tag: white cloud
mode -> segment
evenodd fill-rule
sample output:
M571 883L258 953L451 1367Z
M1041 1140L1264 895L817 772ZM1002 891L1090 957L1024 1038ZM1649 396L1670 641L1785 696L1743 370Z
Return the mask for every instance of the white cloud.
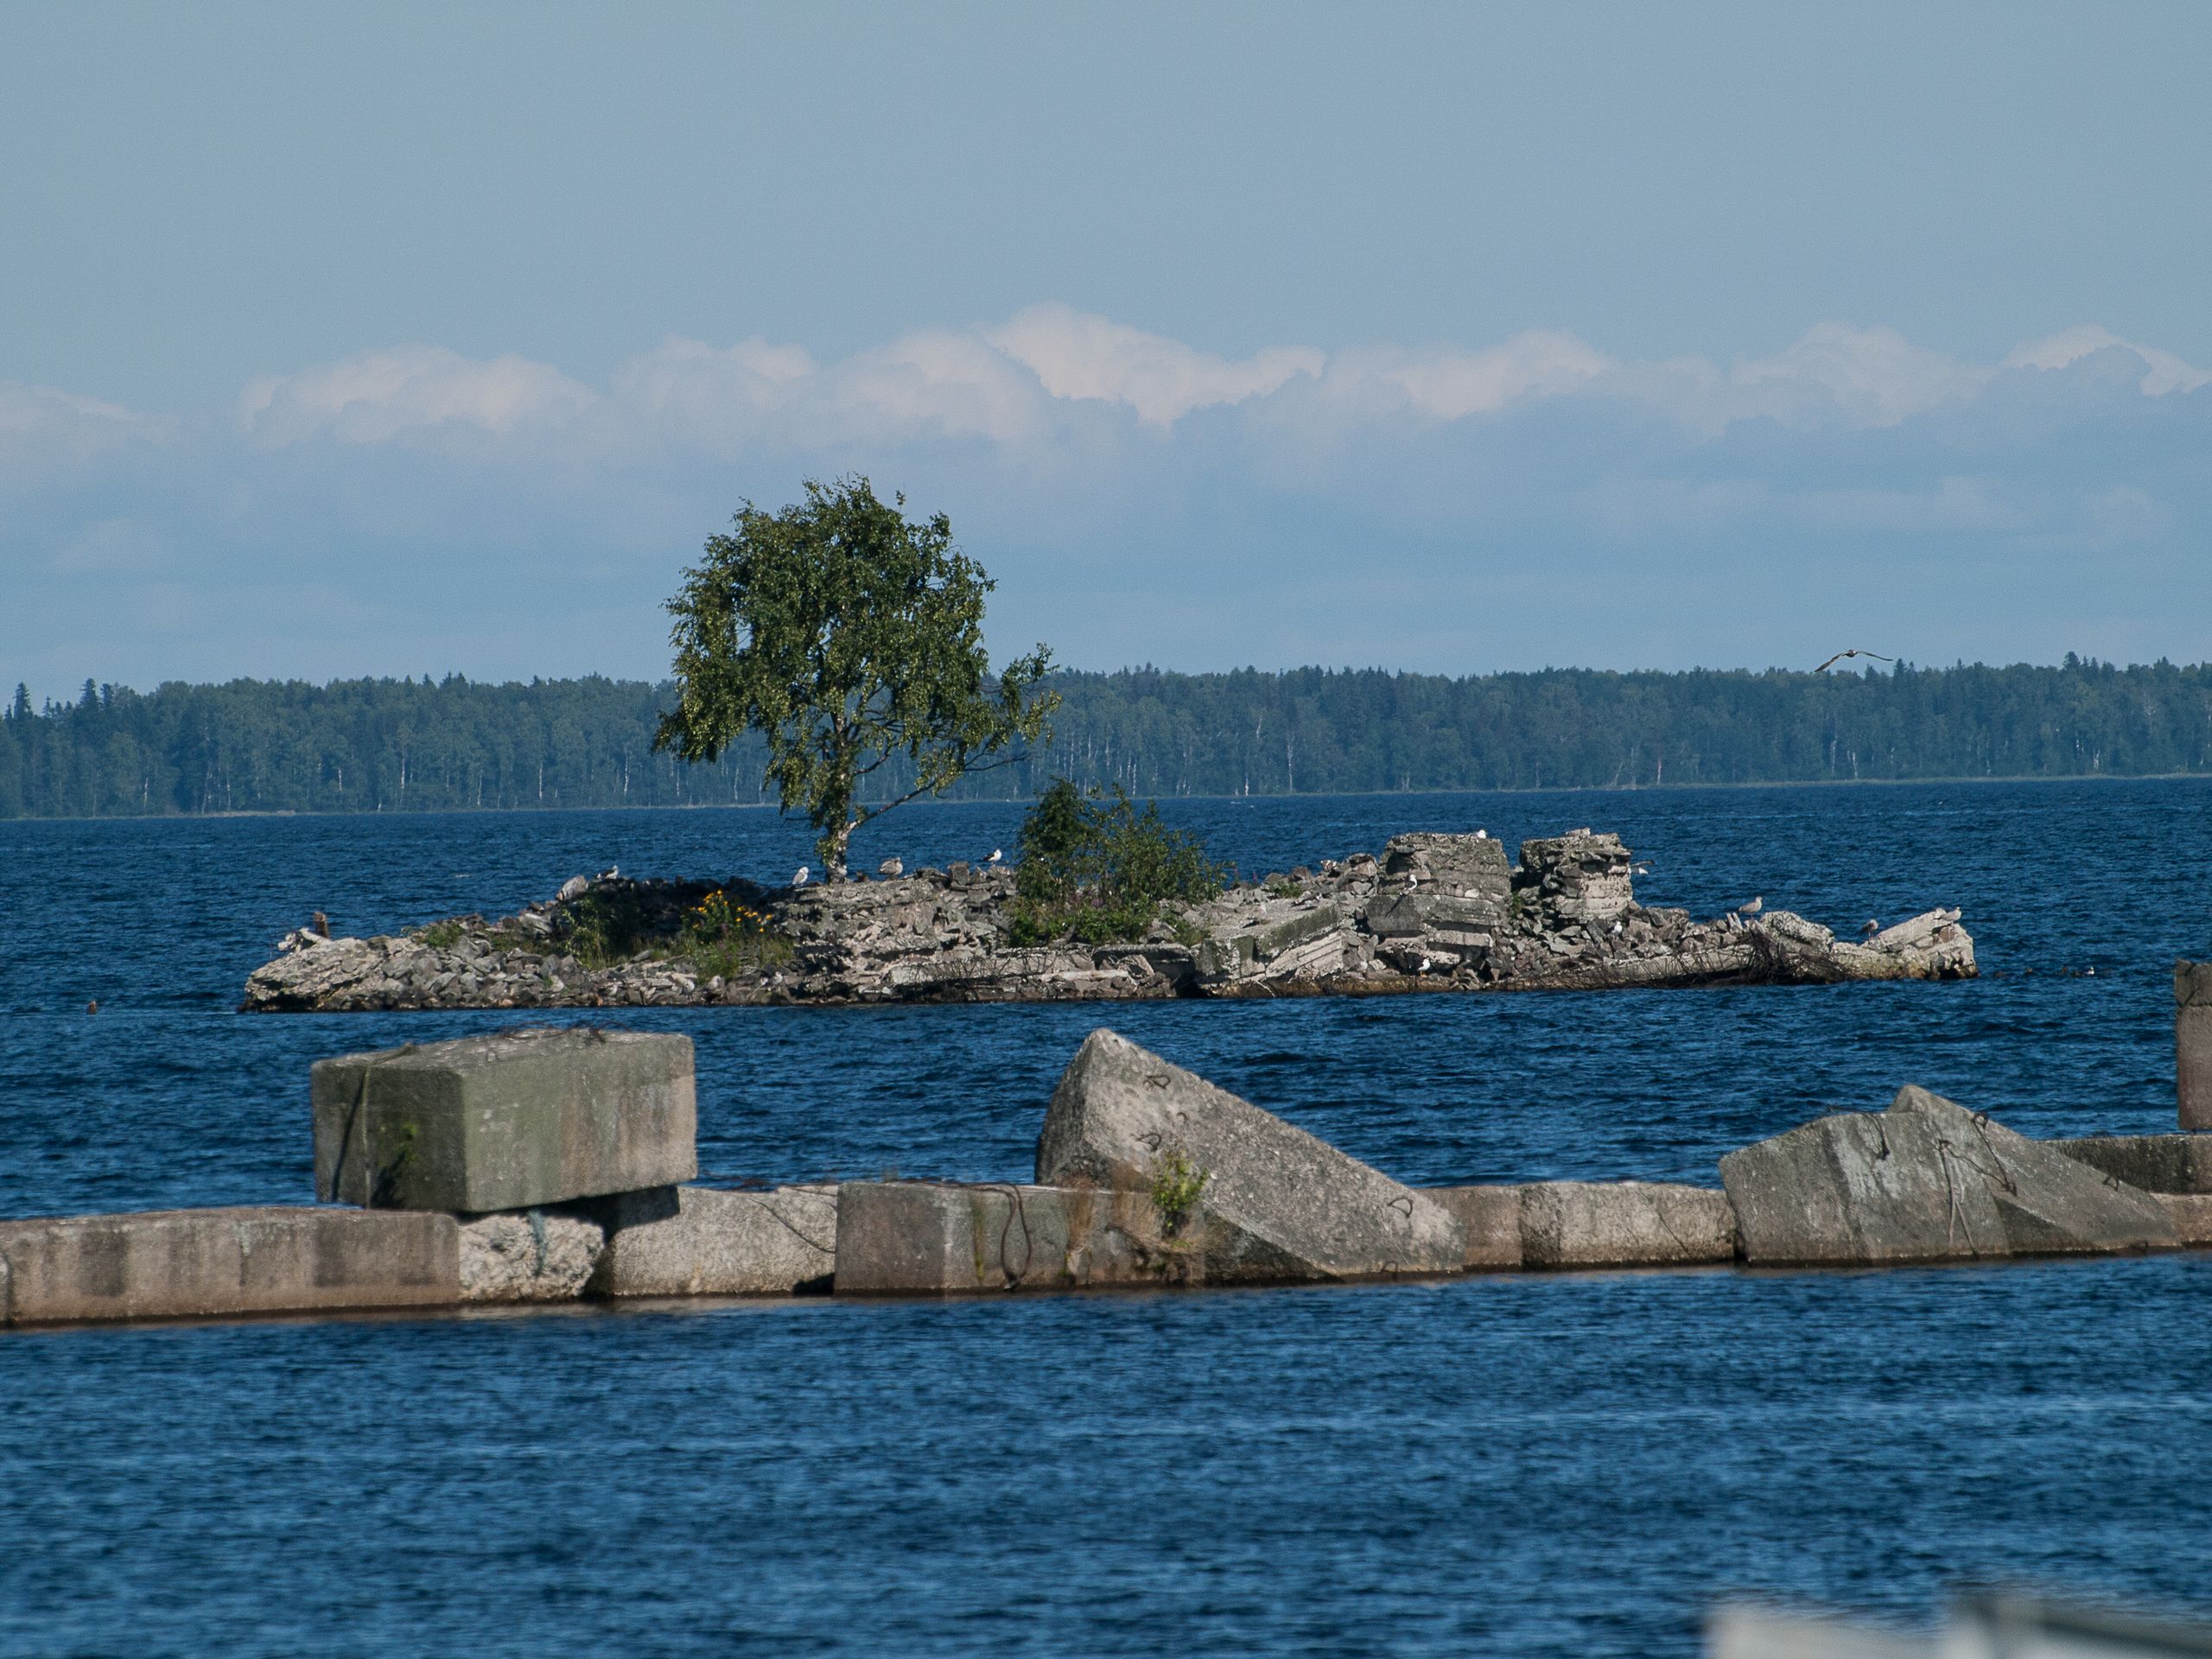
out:
M1053 398L1098 400L1128 406L1146 423L1164 429L1195 410L1238 403L1275 391L1295 376L1318 377L1326 363L1325 353L1313 347L1291 346L1267 349L1239 362L1055 302L1033 305L983 336L994 347L1028 368Z
M1783 353L1738 364L1731 377L1732 386L1745 395L1738 406L1764 413L1815 415L1801 401L1808 396L1826 400L1847 424L1862 428L1892 426L1921 413L1969 402L1986 383L1990 372L1912 344L1892 328L1857 329L1837 322L1816 325ZM1773 409L1764 408L1761 393L1781 392L1786 402Z
M250 383L243 394L240 415L250 435L264 444L281 446L326 435L346 443L373 443L444 429L473 428L502 437L526 426L560 424L591 407L594 394L550 366L510 353L490 360L468 359L444 347L410 345L362 353L326 366Z
M121 405L48 387L0 380L0 478L25 481L80 465L135 440L161 438L169 430L168 423L145 416Z
M2099 325L2081 325L2018 347L2005 361L2005 366L2058 371L2095 352L2119 347L2143 359L2146 370L2139 384L2144 395L2158 397L2176 391L2193 391L2212 381L2212 372L2197 369L2173 353L2126 340Z

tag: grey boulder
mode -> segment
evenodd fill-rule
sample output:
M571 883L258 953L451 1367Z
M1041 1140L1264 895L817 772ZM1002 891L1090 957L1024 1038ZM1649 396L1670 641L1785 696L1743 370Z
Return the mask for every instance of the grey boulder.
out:
M1447 1209L1306 1132L1112 1033L1092 1032L1067 1067L1049 1104L1037 1154L1038 1184L1153 1194L1157 1207L1186 1211L1166 1216L1166 1231L1188 1248L1195 1276L1211 1280L1306 1280L1459 1272L1465 1262L1465 1228Z
M1721 1159L1723 1184L1737 1214L1744 1259L1754 1265L1867 1264L2172 1248L2177 1242L2172 1221L2155 1198L1923 1089L1908 1085L1885 1113L1832 1115Z

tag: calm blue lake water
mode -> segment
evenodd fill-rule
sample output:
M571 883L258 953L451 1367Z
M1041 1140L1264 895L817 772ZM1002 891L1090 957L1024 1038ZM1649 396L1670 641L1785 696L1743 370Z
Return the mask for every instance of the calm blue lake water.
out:
M1961 1580L2024 1580L2212 1610L2212 1495L2187 1471L2212 1448L2212 1257L1871 1274L1685 1274L1219 1294L849 1306L825 1301L65 1332L0 1336L0 1654L830 1653L1688 1653L1716 1596L1777 1594L1915 1619ZM698 1044L702 1166L715 1176L1026 1175L1045 1098L1083 1033L1103 1020L1412 1181L1637 1176L1707 1181L1729 1147L1920 1081L2035 1135L2172 1127L2171 962L2212 953L2212 787L2168 783L1376 798L1168 804L1248 870L1373 848L1400 828L1487 829L1510 840L1585 824L1618 829L1654 867L1638 895L1708 914L1757 894L1841 928L1960 903L1989 977L1971 984L1269 1003L671 1012L636 1017ZM315 1056L496 1024L496 1016L238 1017L243 976L314 909L360 934L528 900L575 872L782 875L810 855L803 826L740 811L0 825L0 1216L310 1198L305 1072ZM860 852L939 863L1013 845L1016 807L924 805L887 819Z

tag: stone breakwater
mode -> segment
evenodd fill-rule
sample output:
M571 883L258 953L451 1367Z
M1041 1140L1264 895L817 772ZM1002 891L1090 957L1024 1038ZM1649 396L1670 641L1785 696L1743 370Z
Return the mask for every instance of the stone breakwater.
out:
M2212 1244L2212 1135L2183 1132L2037 1141L1916 1086L1901 1089L1885 1110L1830 1114L1721 1157L1714 1185L1626 1180L1414 1187L1103 1027L1085 1039L1043 1109L1032 1182L874 1180L742 1190L697 1186L693 1045L681 1034L538 1027L335 1058L315 1064L310 1081L316 1196L331 1208L218 1209L0 1223L0 1324L624 1298L830 1294L874 1296L1433 1278L1466 1273L1702 1267L1855 1268L2168 1250Z
M1694 920L1687 911L1636 903L1633 855L1616 835L1582 830L1522 842L1518 865L1486 835L1414 833L1393 837L1383 849L1247 882L1156 924L1141 941L1017 945L1014 871L956 863L880 880L771 889L740 879L723 883L575 878L556 896L505 918L461 918L396 937L332 938L302 929L248 979L242 1008L256 1012L1135 999L1684 986L1974 977L1974 948L1955 909L1932 909L1861 939L1839 939L1830 929L1779 907ZM715 894L753 918L744 960L721 968L687 928ZM613 908L629 918L642 943L614 961L595 948L588 918Z

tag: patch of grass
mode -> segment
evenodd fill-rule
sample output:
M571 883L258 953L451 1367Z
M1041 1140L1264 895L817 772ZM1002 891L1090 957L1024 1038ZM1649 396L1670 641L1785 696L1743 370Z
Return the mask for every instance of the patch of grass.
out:
M1182 1148L1173 1147L1163 1149L1152 1164L1150 1197L1169 1234L1179 1231L1196 1210L1211 1173L1195 1163Z
M734 978L789 961L794 951L792 940L771 930L766 916L732 899L726 890L717 889L688 913L682 934L671 950L696 965L700 978Z
M448 950L464 937L465 930L461 922L456 918L447 918L429 925L417 931L414 936L418 942L433 950Z
M1306 885L1297 879L1286 877L1269 881L1267 885L1267 892L1274 898L1294 899L1303 895Z
M653 916L632 889L618 887L588 889L565 906L567 926L561 943L582 967L598 971L629 959L653 941Z

